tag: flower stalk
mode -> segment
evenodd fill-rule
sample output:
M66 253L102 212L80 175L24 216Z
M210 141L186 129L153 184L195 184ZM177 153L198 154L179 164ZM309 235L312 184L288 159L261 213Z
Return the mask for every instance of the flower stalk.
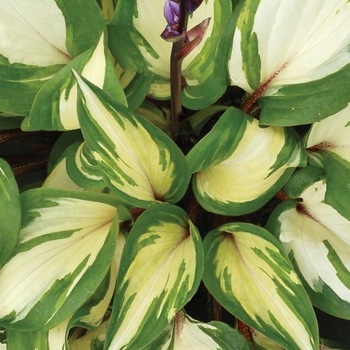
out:
M171 92L171 115L173 134L174 136L178 133L180 125L180 121L182 117L182 104L181 100L182 80L182 59L179 59L180 50L183 46L185 42L185 36L184 34L187 28L188 18L188 14L185 10L185 0L181 0L180 3L179 19L178 26L180 33L179 40L174 41L172 48L170 62L170 70Z
M185 57L197 47L202 40L210 21L209 18L203 21L187 32L188 17L198 8L202 2L202 0L166 0L164 7L164 15L167 22L167 26L160 36L165 40L173 43L171 54L170 63L171 98L171 114L173 133L173 137L178 133L180 126L180 122L182 115L181 91L183 86L182 71L182 60Z

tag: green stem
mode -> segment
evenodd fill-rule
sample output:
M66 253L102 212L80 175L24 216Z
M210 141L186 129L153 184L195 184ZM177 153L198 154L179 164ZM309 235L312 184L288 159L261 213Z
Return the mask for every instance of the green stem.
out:
M179 130L182 113L181 91L182 89L182 60L178 60L179 53L184 43L185 37L184 35L181 39L173 43L171 54L170 63L170 69L171 91L171 115L173 133L174 137ZM181 33L187 28L188 16L184 8L184 0L180 0L180 5L179 28L181 28Z

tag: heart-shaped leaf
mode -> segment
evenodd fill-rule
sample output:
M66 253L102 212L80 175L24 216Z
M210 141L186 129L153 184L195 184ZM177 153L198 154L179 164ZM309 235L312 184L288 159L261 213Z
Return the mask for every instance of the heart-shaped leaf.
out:
M71 72L72 68L77 71L98 86L104 89L115 99L126 106L126 99L123 91L118 79L112 63L105 48L104 35L102 34L96 45L79 56L72 61L63 68L42 87L35 98L29 118L25 119L22 124L22 129L27 130L66 130L79 129L79 125L77 111L77 83Z
M321 169L308 167L297 172L292 178L285 189L286 193L293 198L301 198L297 200L289 200L282 203L275 209L268 221L267 228L278 237L284 249L293 263L314 305L323 310L338 317L350 319L350 268L349 259L350 241L347 233L350 228L350 222L331 206L325 202L325 196L327 185ZM293 193L288 188L294 188Z
M203 280L212 295L229 311L245 323L261 332L285 348L292 350L307 349L318 350L318 333L317 322L308 296L278 241L268 232L260 227L244 223L229 223L210 232L204 240L205 264Z
M2 286L0 293L2 304L0 314L1 324L11 329L45 331L56 326L70 316L91 297L107 273L114 253L116 239L119 229L118 217L116 211L117 202L112 196L85 192L73 192L41 188L25 192L21 195L22 211L22 226L19 236L18 244L6 263L0 271L0 282Z
M0 88L2 92L0 98L0 111L11 112L16 114L28 116L35 96L41 87L66 64L79 55L93 46L97 41L105 27L105 23L98 5L94 0L57 1L48 0L44 3L40 0L33 0L29 3L25 0L3 0L0 5L1 40L0 55Z
M280 0L272 2L267 0L251 0L242 2L236 7L233 44L229 66L231 84L239 86L251 94L242 108L247 112L262 96L260 120L262 124L287 125L307 124L324 118L344 108L349 101L348 91L349 87L344 81L344 71L347 77L350 73L350 56L349 51L350 29L350 4L345 0L323 0L316 3L312 0L298 0L294 1ZM324 89L331 82L333 92L331 102ZM334 81L339 80L335 88Z
M193 147L187 156L192 172L195 172L193 179L194 194L201 205L208 211L225 215L240 215L255 211L267 202L287 181L296 167L304 163L305 156L297 136L294 130L278 127L260 128L257 120L237 109L231 107L224 113L211 131Z
M350 191L350 185L348 180L350 175L350 105L348 107L337 113L319 122L313 124L309 132L304 139L304 144L307 149L307 153L311 164L325 168L327 187L325 198L326 203L330 205L350 221L349 205Z
M106 339L105 347L109 349L133 348L142 349L165 329L177 312L191 299L198 287L202 276L203 266L203 249L201 240L197 230L190 221L186 213L179 207L168 204L155 204L146 210L137 220L132 228L123 251L116 287L112 313Z
M129 204L143 208L160 201L175 203L182 198L187 188L190 178L189 166L183 153L171 139L156 127L121 104L111 99L109 95L76 74L79 86L79 97L78 114L84 138L92 153L101 168L101 172L107 184L116 195Z

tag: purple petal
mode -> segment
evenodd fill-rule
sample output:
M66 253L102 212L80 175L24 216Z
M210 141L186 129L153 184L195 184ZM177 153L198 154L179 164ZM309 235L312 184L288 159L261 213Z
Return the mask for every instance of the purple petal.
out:
M178 26L176 25L167 25L165 29L162 33L161 36L164 40L172 42L180 40L182 38L181 34L178 29Z
M174 25L178 24L179 18L179 4L171 0L166 0L164 7L164 16L166 19L168 24L170 25Z
M185 9L188 14L190 14L194 12L201 4L203 0L186 0L185 3Z

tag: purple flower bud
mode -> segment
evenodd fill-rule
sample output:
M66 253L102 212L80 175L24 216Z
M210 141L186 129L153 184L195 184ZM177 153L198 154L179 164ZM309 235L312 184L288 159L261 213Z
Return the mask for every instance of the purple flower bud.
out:
M183 39L185 45L191 41L188 36L186 30L179 27L180 6L180 0L165 0L164 9L164 15L166 20L168 24L165 29L162 33L161 36L164 40L174 42ZM203 0L185 0L184 3L181 2L185 6L185 10L189 15L198 8L201 4ZM201 35L195 35L199 37L195 41L195 42L188 46L187 52L184 56L196 46L196 42L200 42Z
M180 11L179 7L179 3L176 2L171 0L166 0L164 7L164 15L166 20L169 25L177 25L179 21L179 11Z
M189 14L193 13L201 4L203 0L185 0L185 11Z
M179 31L178 25L169 25L171 24L167 25L164 31L162 32L161 36L164 40L172 42L180 40L182 37L180 32Z

